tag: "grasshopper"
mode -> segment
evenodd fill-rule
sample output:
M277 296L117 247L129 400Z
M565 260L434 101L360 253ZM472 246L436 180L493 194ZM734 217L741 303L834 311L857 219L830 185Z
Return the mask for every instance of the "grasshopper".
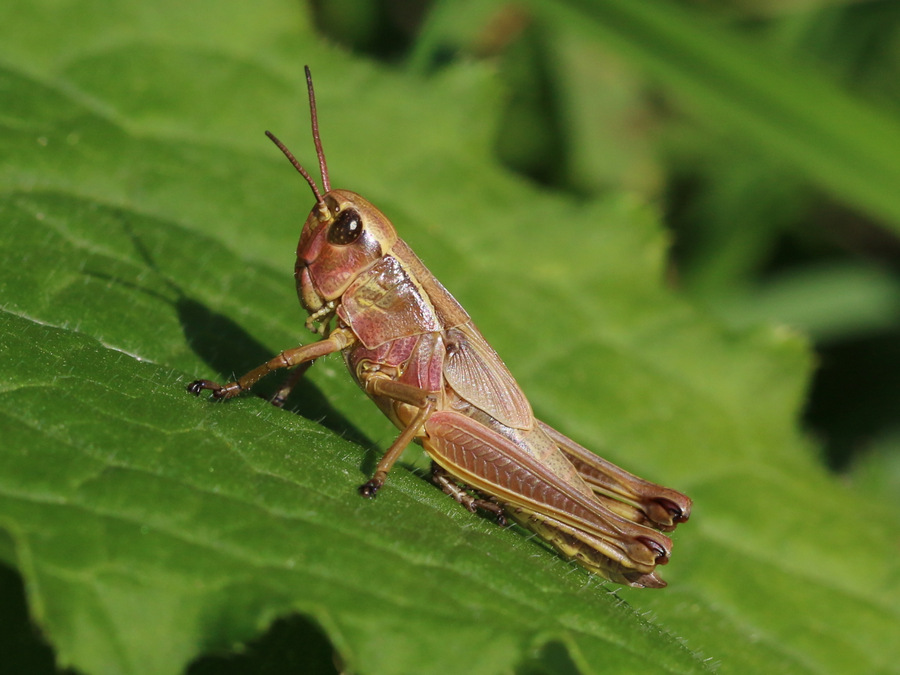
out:
M306 68L313 136L324 192L285 146L271 132L265 132L308 183L316 200L298 241L295 275L299 299L308 313L306 328L322 336L317 342L287 350L224 387L208 380L193 381L187 389L196 395L207 389L215 399L229 399L248 389L269 372L284 368L295 368L272 401L279 406L315 359L340 351L353 379L401 432L379 462L372 477L358 491L370 499L381 489L391 468L411 441L419 442L432 461L432 479L441 489L471 511L485 510L505 525L507 518L536 533L564 555L611 581L636 587L665 587L654 568L669 561L672 541L663 534L689 518L692 502L685 494L644 481L606 461L539 420L509 370L475 326L465 310L420 261L383 213L357 193L331 188L320 137L311 72Z

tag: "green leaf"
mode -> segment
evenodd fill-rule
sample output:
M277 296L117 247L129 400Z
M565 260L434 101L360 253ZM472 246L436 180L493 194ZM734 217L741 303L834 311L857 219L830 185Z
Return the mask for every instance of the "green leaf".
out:
M170 2L146 14L128 4L82 8L65 34L17 30L51 11L38 3L6 12L0 55L0 206L0 398L0 557L22 572L31 614L65 663L85 672L174 673L199 654L248 642L276 618L297 611L320 625L350 671L368 673L437 672L454 663L467 671L702 672L717 664L723 672L888 672L899 659L896 535L876 507L827 476L794 426L810 361L803 340L784 330L727 331L662 287L665 240L654 213L622 195L589 205L542 192L497 168L488 151L499 95L490 75L475 65L455 67L426 79L389 73L319 43L294 5L271 1L264 8L212 2L196 14ZM353 386L337 358L318 363L287 412L250 395L221 405L189 396L183 386L194 377L228 378L311 336L304 331L291 275L296 237L312 201L303 182L260 134L270 127L309 165L312 155L304 110L304 62L316 76L320 121L334 185L356 189L381 207L441 281L457 295L510 366L545 420L630 470L685 491L696 500L695 517L679 530L664 592L616 590L522 533L472 516L407 467L397 467L377 501L362 500L354 492L396 433Z

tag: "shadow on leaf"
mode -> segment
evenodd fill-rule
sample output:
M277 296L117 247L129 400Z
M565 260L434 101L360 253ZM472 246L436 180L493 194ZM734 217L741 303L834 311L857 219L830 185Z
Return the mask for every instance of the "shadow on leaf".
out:
M266 632L237 651L222 654L206 655L194 661L186 670L186 675L273 675L277 673L303 673L311 675L330 675L340 672L336 665L340 660L329 640L318 626L308 618L298 615L292 615L275 621Z
M57 668L54 651L31 621L28 613L22 577L14 570L0 563L0 624L4 627L0 632L0 670L5 673L27 673L31 675L73 675L77 671Z
M215 372L223 376L222 383L271 359L275 354L229 317L212 310L205 304L187 295L178 284L161 272L139 235L127 224L122 224L135 249L148 269L161 280L172 293L172 297L141 285L105 273L85 270L85 274L112 282L163 301L174 307L189 348ZM343 415L332 407L327 399L313 383L301 379L293 389L284 407L288 411L299 414L318 423L354 443L372 449L373 443ZM253 394L270 401L284 379L267 377L253 387Z

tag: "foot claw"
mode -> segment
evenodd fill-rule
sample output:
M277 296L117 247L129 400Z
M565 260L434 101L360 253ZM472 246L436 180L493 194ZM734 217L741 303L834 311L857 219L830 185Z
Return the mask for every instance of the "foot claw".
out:
M190 383L187 387L187 391L198 396L205 390L211 390L211 398L218 400L234 397L242 391L242 387L236 382L230 384L223 387L212 381L208 380L197 380Z
M200 395L205 390L210 389L214 391L221 389L217 383L207 380L195 380L186 386L187 391L195 395Z
M371 480L357 488L360 495L366 498L374 498L381 486L383 485L373 480Z

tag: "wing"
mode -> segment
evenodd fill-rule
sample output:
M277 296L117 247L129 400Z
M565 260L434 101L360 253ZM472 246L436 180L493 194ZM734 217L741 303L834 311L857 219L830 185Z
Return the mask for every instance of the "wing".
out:
M566 436L539 420L538 425L574 465L583 480L589 484L595 493L632 506L642 512L653 526L664 531L671 531L680 523L687 521L690 515L692 501L685 495L677 491L654 484L631 474L576 443Z
M530 404L513 377L500 358L471 322L456 327L445 331L445 340L447 355L444 364L444 375L447 382L459 396L506 426L516 429L531 429L535 422Z

